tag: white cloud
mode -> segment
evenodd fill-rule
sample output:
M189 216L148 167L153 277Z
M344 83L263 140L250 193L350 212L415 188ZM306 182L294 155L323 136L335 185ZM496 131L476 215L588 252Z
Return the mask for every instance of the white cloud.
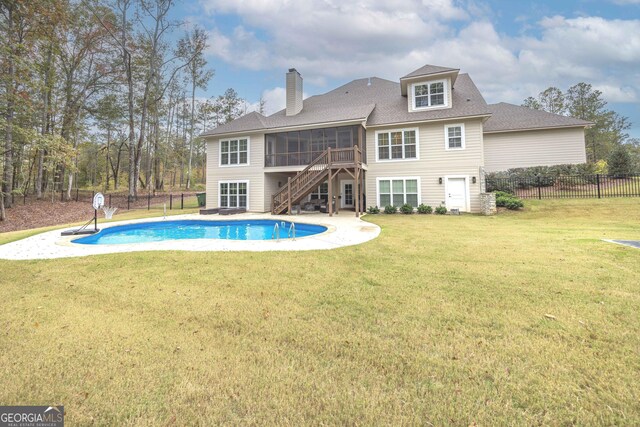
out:
M265 102L265 115L270 115L283 109L286 107L286 89L283 87L274 87L274 88L263 91L262 98ZM303 92L303 98L307 98L308 94ZM258 107L254 110L257 111Z
M262 97L265 102L265 115L269 115L281 110L286 107L286 89L283 87L275 87L275 88L263 91Z
M533 95L551 85L565 88L582 80L602 90L609 102L638 102L640 90L640 20L622 19L613 20L586 16L574 18L553 15L535 23L527 21L521 25L533 26L539 36L504 35L490 20L492 13L476 1L436 0L362 0L358 2L297 0L200 0L208 12L238 15L242 23L229 34L222 34L218 29L211 29L211 54L227 62L254 70L298 68L307 83L321 85L329 79L346 79L375 76L397 81L399 77L427 63L461 68L463 72L469 72L488 101L521 102L526 96ZM274 88L263 92L270 113L284 106L284 88ZM616 0L620 2L632 3L640 0ZM279 106L272 110L270 104Z
M636 5L636 4L640 5L640 0L613 0L613 3L620 5Z

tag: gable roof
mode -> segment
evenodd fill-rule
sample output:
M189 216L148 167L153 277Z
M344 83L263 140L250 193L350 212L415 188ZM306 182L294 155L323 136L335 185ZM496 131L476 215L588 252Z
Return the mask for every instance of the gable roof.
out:
M564 127L587 127L593 123L567 116L555 114L507 103L497 103L488 106L492 115L484 124L484 133L511 131L529 130Z
M423 66L404 76L400 80L405 79L424 76L435 74L454 72L460 71L457 69L432 65L426 64L428 65Z
M479 116L487 116L491 114L484 99L471 79L467 74L460 74L452 91L452 108L429 110L414 112L408 112L407 96L401 96L399 83L375 77L355 80L321 95L312 96L303 101L303 110L294 116L286 116L286 108L267 117L255 113L250 113L236 120L204 133L203 136L208 136L262 130L267 131L285 127L320 125L324 123L347 122L363 122L368 126L377 126Z
M411 82L415 82L424 79L437 78L437 76L446 77L451 77L451 83L454 87L459 73L459 69L430 65L428 64L400 78L400 88L402 96L407 96L408 90L408 86Z

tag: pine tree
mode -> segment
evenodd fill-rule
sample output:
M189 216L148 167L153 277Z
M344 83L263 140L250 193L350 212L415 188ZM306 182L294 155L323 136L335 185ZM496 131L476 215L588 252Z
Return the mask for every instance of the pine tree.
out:
M632 159L630 154L627 148L623 143L615 147L609 156L608 163L609 174L618 177L626 175L631 173L633 168Z

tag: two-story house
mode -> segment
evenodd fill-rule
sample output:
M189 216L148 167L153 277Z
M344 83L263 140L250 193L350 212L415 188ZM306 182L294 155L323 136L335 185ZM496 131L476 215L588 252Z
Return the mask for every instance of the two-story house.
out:
M207 144L207 209L242 207L257 212L286 213L293 206L314 206L335 199L335 208L362 211L368 206L402 205L408 203L415 207L422 203L473 212L478 211L484 171L529 166L585 162L584 129L589 122L503 103L488 105L469 76L451 68L426 65L394 82L374 77L355 80L324 94L303 99L302 76L293 68L286 75L286 109L269 116L253 112L205 133Z

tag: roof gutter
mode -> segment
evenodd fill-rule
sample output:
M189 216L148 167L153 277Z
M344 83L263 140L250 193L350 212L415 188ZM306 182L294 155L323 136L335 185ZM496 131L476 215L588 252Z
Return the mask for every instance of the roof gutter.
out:
M326 127L353 124L362 124L364 125L368 117L368 116L361 118L327 122L319 122L307 124L290 126L285 126L269 128L262 128L247 130L228 132L217 134L201 134L201 137L206 138L213 138L243 135L250 133L264 133L264 134L282 131L316 129L320 124L323 128Z
M484 114L468 116L459 116L446 118L428 119L423 119L414 121L396 122L380 124L371 124L367 125L367 128L375 128L392 126L407 125L414 125L418 123L427 123L449 121L458 121L464 119L475 119L486 118L491 117L491 113L487 113L489 114Z
M519 128L502 130L488 131L483 131L484 134L494 134L514 132L536 131L545 130L563 129L576 128L588 128L594 125L594 123L590 122L586 124L563 125L561 126L551 126L528 128Z

